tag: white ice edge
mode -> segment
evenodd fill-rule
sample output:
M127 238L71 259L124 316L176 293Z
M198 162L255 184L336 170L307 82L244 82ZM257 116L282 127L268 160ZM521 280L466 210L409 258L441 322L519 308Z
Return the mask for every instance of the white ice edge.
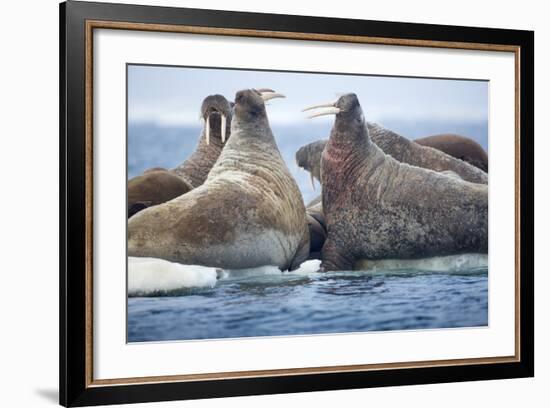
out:
M215 268L191 265L184 265L167 261L162 259L129 257L128 260L128 295L134 295L158 292L164 292L176 290L181 288L196 287L211 287L215 286L217 278L217 273Z
M217 268L194 265L184 265L160 259L128 257L128 295L133 296L176 291L181 289L192 288L213 288L218 280L225 280L274 276L306 276L312 279L323 274L319 272L321 262L317 260L309 260L301 264L300 268L291 272L283 272L275 266L266 265L256 268L237 270L226 270ZM488 267L488 258L486 254L463 254L412 260L386 260L368 261L361 264L362 270L353 273L377 274L405 272L409 273L413 270L428 272L461 273L472 269Z

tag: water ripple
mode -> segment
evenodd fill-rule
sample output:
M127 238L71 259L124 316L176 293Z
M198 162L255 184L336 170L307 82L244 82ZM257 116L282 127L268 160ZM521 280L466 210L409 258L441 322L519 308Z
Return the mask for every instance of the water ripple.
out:
M215 287L198 290L185 290L172 297L134 297L128 299L128 341L147 341L222 338L371 331L483 326L487 325L488 315L488 292L487 269L477 268L460 274L426 273L416 271L382 274L365 274L350 272L293 276L287 274L257 278L246 276L219 282Z

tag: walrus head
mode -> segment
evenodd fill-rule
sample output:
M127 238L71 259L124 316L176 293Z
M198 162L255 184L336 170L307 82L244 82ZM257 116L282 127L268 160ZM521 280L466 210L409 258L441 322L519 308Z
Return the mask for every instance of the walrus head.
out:
M340 135L349 142L354 142L353 138L358 138L365 140L364 133L368 134L366 122L358 99L356 93L349 93L339 97L335 102L316 105L305 108L303 111L318 109L319 110L308 117L311 118L328 115L336 115L336 119L331 134L331 140L340 139Z
M320 110L307 117L312 118L322 116L335 114L338 117L345 119L350 119L357 116L363 116L360 104L356 94L354 93L349 93L341 96L334 102L327 103L310 106L302 110L302 112L316 109Z
M254 89L242 90L236 93L234 111L235 116L240 120L244 122L250 122L267 116L265 108L265 102L271 99L278 98L285 98L285 96L270 89L264 88L259 89Z
M217 94L206 97L203 101L201 108L201 117L205 122L205 139L207 144L210 144L210 142L225 143L230 136L230 132L232 116L232 103L227 100L224 96Z
M321 155L328 140L319 140L301 147L295 154L296 164L301 168L309 172L310 172L311 183L314 190L314 178L321 182L320 167Z

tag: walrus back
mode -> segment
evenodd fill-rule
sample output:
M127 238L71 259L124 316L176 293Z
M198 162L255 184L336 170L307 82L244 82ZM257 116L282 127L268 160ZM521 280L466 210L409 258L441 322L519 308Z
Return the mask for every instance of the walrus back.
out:
M172 199L186 193L192 189L192 186L179 177L163 169L151 169L146 171L141 175L135 177L129 180L127 189L128 195L128 218L134 215L138 212L148 207L157 205Z
M348 202L336 204L347 210L337 209L337 220L331 213L334 209L334 203L329 203L327 219L332 228L328 231L347 242L361 242L362 245L356 247L353 254L356 259L408 259L421 258L444 254L456 254L470 252L486 253L488 248L487 236L488 224L488 206L487 185L472 183L435 172L398 162L389 155L384 155L383 162L371 168L363 170L365 176L356 180L356 188L347 195L339 193L340 199ZM347 225L354 225L354 228L340 228Z
M423 146L393 132L377 124L368 122L368 127L370 136L373 142L379 146L382 150L401 162L439 172L450 170L459 175L463 179L475 183L488 184L488 176L486 172L466 162L456 158L438 149L427 146Z
M488 156L486 152L480 144L470 138L454 134L440 134L425 137L413 140L414 142L423 146L431 147L444 152L454 157L464 161L488 173Z
M330 141L323 153L322 172L325 183L323 187L323 208L332 245L346 246L349 256L356 259L421 258L435 255L471 252L487 253L488 202L487 185L472 183L433 171L399 162L375 144L357 145L351 156L331 148Z

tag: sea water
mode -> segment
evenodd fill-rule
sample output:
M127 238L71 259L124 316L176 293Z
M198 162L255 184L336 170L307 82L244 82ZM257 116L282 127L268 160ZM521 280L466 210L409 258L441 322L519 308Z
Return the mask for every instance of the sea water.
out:
M379 269L360 271L318 272L319 260L306 261L297 271L283 272L273 266L237 271L231 271L188 265L181 265L154 259L129 258L128 291L128 342L318 334L359 332L382 330L402 330L486 326L488 322L487 283L487 256L464 255L457 257L448 257L418 265L419 269L402 269L403 261L394 264L399 268Z

